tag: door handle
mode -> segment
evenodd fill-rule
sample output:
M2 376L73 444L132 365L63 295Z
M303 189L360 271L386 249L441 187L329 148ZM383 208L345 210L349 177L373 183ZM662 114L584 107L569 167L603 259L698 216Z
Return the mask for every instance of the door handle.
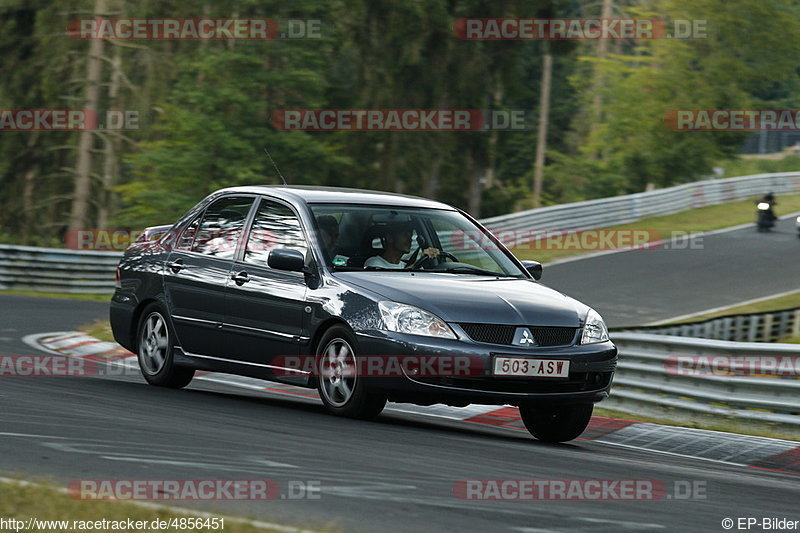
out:
M234 274L230 278L239 286L240 286L249 281L249 274L245 271L241 271Z
M185 267L184 262L182 259L178 259L178 260L167 263L167 266L172 272L177 274L177 273Z

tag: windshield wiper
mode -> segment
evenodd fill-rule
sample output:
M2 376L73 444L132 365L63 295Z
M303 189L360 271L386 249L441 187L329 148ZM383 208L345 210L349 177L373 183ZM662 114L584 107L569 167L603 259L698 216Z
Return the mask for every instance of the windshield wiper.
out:
M461 273L467 274L484 275L499 277L519 277L510 274L506 274L482 269L475 267L457 266L459 267L453 267L440 270L433 270L432 272Z

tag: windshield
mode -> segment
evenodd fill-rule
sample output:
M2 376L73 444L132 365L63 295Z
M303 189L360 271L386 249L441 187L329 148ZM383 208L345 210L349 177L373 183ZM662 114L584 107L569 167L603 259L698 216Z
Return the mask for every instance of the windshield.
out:
M457 211L449 210L330 204L315 204L310 206L315 219L319 245L325 262L333 269L343 271L423 271L465 275L481 275L511 277L526 277L502 247L490 236Z

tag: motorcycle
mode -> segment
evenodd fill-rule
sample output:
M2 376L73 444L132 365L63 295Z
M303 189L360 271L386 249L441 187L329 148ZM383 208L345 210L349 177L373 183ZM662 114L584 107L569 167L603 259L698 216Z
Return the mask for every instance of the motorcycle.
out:
M798 233L798 237L800 238L800 217L799 215L796 219L796 229Z
M759 232L768 232L774 227L776 218L773 212L771 203L763 201L757 204L757 228Z

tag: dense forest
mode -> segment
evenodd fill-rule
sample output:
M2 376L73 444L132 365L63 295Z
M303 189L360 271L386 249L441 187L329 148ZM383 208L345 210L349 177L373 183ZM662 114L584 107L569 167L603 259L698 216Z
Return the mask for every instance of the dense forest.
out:
M388 2L368 0L231 0L223 3L206 0L1 0L0 13L0 109L93 109L103 118L110 111L135 112L136 121L126 128L73 131L0 131L0 240L34 244L58 244L67 228L135 228L171 221L209 192L225 186L280 183L263 149L266 145L290 183L360 187L422 195L457 205L477 216L489 216L532 207L639 191L707 177L717 162L736 156L746 133L676 131L664 125L665 114L674 109L799 108L800 6L793 0L403 0ZM469 109L525 112L525 128L470 131L285 131L274 126L275 113L289 109ZM460 18L646 18L664 21L703 21L704 34L685 38L590 40L468 40L455 28ZM83 39L75 36L70 20L95 17L150 19L179 18L266 18L319 30L301 38L247 39Z

